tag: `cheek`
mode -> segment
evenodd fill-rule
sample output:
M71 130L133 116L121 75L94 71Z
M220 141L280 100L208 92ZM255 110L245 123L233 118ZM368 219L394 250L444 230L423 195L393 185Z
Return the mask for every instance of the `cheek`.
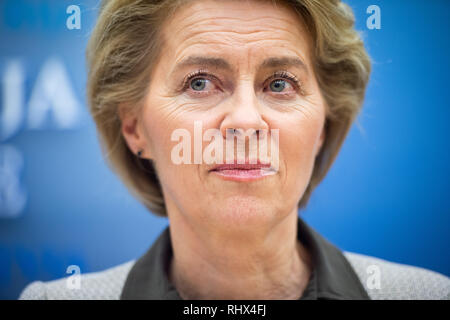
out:
M178 185L184 190L187 185L194 187L197 185L192 183L198 176L198 165L194 164L175 164L171 157L174 147L179 146L182 141L187 141L190 145L191 162L194 158L194 121L201 121L203 125L203 129L208 128L209 122L205 112L194 112L180 104L176 99L154 97L153 95L151 104L147 104L146 108L142 114L146 141L151 153L163 186L171 190L176 189ZM178 138L172 141L172 133L181 129L188 132L189 139L182 138Z
M161 95L153 93L154 94L149 94L145 105L142 114L143 123L146 141L151 151L152 157L155 162L159 162L161 167L167 163L171 163L170 154L171 149L177 142L171 140L172 133L178 129L186 129L191 132L191 126L186 119L184 109L179 106L173 98L161 96Z
M289 158L296 157L300 159L306 158L307 159L315 157L315 152L319 142L323 125L323 121L320 119L315 119L312 121L309 119L305 120L299 121L292 125L281 130L284 136L284 141L280 141L288 154Z
M308 183L313 170L316 153L320 140L321 133L323 128L325 118L322 106L316 106L315 111L307 113L299 113L293 114L281 125L280 130L280 155L286 169L286 178L289 182L286 185L295 184L300 184L303 188Z

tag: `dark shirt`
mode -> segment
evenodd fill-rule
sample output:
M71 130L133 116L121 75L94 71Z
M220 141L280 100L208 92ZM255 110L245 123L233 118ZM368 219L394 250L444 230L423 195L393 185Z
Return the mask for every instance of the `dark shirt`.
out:
M300 217L298 223L298 239L305 247L312 257L313 269L308 284L299 300L306 300L331 299L337 300L348 299L369 299L357 275L341 251L306 224ZM139 300L146 299L159 300L163 299L172 300L179 300L181 297L169 279L169 267L173 255L170 237L169 227L167 227L147 252L137 260L128 275L121 294L121 299L125 300L134 299Z

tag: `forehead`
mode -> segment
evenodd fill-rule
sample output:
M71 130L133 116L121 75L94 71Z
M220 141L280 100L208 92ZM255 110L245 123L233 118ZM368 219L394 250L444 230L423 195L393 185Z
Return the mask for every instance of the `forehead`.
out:
M180 7L170 19L165 24L162 31L165 45L164 56L171 57L172 62L178 62L191 55L209 54L238 58L241 62L244 57L261 58L268 56L282 55L298 56L308 64L309 58L309 37L300 16L293 9L281 4L274 4L269 1L197 0Z

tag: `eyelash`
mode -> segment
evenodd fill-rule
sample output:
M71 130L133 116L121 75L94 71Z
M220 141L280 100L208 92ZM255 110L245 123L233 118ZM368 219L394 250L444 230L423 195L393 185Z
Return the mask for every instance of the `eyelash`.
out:
M199 77L201 76L210 80L212 79L217 80L221 83L220 80L213 76L207 73L207 72L203 70L199 70L188 74L185 79L183 83L182 88L183 91L187 90L190 84L191 80L196 79L194 78Z
M278 71L280 72L276 72L271 76L267 79L266 84L267 82L271 83L270 82L279 78L281 78L285 80L287 80L293 84L294 89L297 90L301 90L302 86L301 87L301 82L293 75L285 71Z
M270 82L278 78L281 78L289 81L293 85L295 90L298 91L303 92L301 83L298 78L291 74L285 71L277 71L267 79L265 83ZM204 70L198 70L187 75L182 85L182 92L188 89L190 85L191 81L197 77L204 77L210 80L216 80L222 83L218 78L210 74Z

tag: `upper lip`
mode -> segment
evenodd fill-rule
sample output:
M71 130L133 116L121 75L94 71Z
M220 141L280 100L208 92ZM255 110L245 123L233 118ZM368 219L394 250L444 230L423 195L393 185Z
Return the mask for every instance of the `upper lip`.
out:
M251 164L249 160L242 164L238 164L236 160L233 164L219 164L213 167L210 171L229 170L252 170L265 168L269 168L272 166L268 163L262 163L258 160L255 164Z

